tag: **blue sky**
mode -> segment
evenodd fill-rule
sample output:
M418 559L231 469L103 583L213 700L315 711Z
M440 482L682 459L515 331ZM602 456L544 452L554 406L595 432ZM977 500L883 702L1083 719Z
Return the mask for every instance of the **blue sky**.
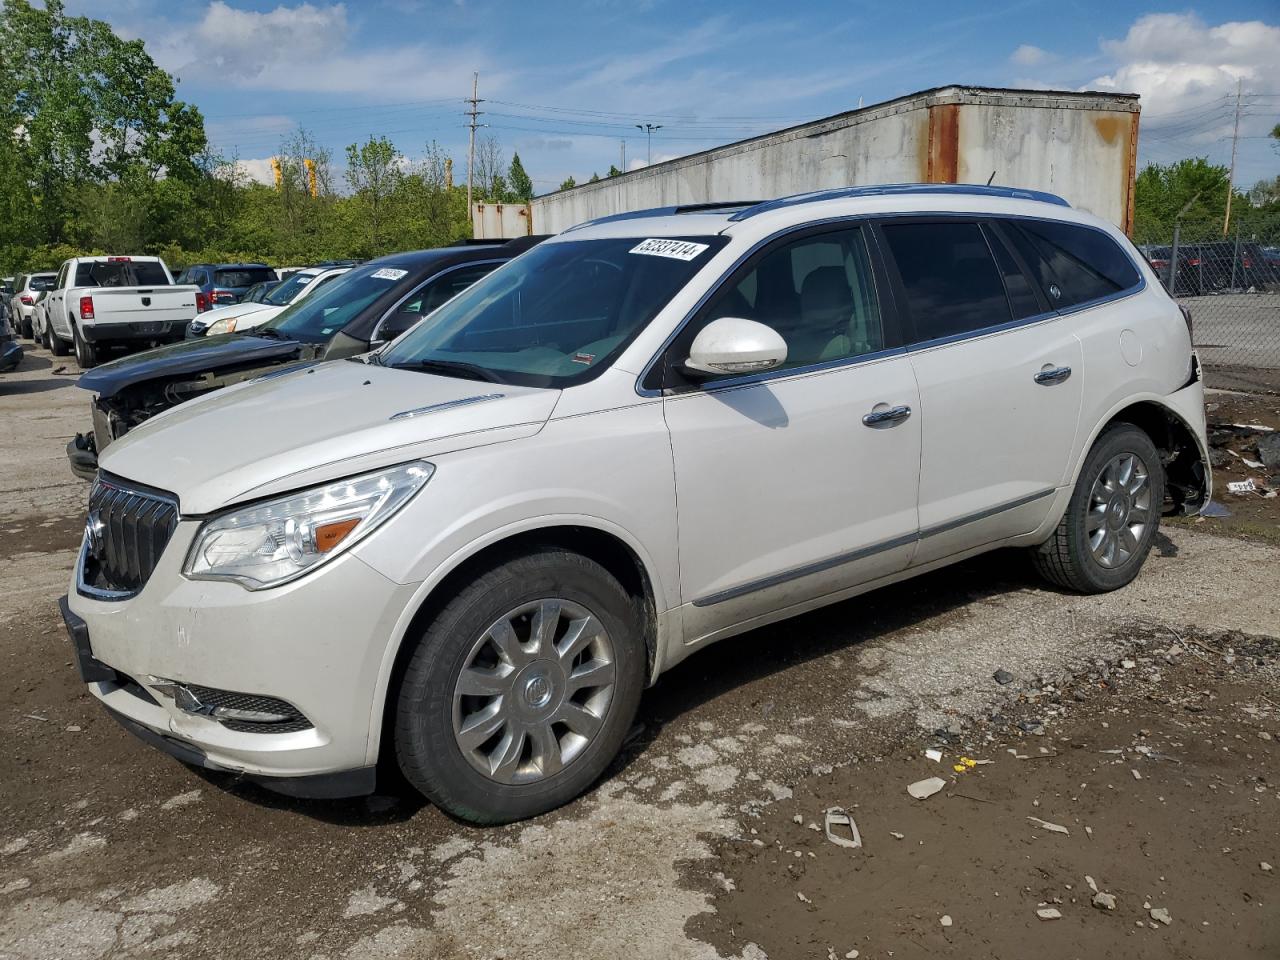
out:
M445 145L464 176L466 152L464 105L474 71L479 72L485 135L497 137L505 153L518 150L540 193L553 189L569 174L581 180L619 162L624 139L628 168L645 163L646 139L635 123L661 124L651 143L655 161L912 92L949 83L1136 91L1143 95L1141 159L1165 161L1196 154L1227 163L1236 77L1245 79L1239 183L1280 174L1280 152L1263 136L1280 118L1280 8L1274 0L1223 0L1189 7L1093 0L1021 0L958 8L954 2L702 3L691 0L590 0L579 4L485 0L349 0L345 3L225 0L69 0L68 10L107 20L124 36L141 36L160 64L180 77L179 95L201 107L215 145L262 179L283 134L302 124L339 159L346 144L385 133L413 160L433 138Z

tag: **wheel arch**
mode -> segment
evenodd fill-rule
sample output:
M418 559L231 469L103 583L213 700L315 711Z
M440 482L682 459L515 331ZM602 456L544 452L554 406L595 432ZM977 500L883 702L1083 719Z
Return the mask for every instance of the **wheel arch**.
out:
M652 683L660 668L662 641L659 635L659 599L662 595L659 577L639 546L623 533L591 517L543 518L538 525L498 531L454 555L434 573L408 605L389 647L374 705L371 730L376 731L377 742L370 742L370 762L381 761L383 744L388 743L394 726L394 699L413 649L410 641L448 601L456 586L506 558L539 549L556 548L577 552L597 562L616 578L635 602L647 651L646 685Z
M1182 414L1158 397L1144 397L1126 400L1099 421L1083 446L1072 479L1073 486L1090 451L1105 430L1116 423L1128 423L1142 430L1148 435L1159 452L1166 475L1166 491L1173 503L1171 510L1166 506L1165 513L1195 514L1208 502L1211 492L1211 476L1207 448L1195 429Z

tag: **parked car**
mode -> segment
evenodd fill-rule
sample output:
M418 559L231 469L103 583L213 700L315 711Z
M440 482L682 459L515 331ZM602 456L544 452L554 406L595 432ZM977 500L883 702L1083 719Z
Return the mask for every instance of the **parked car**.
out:
M1189 245L1181 245L1178 251L1179 264L1176 279L1176 296L1196 296L1201 294L1204 288L1200 257L1195 246ZM1149 245L1141 249L1163 285L1169 290L1172 246L1153 246Z
M129 728L165 752L298 794L349 795L373 789L378 761L397 764L408 781L451 815L488 824L536 815L576 797L608 768L632 724L642 689L687 656L717 640L1002 546L1022 547L1052 583L1088 594L1123 587L1140 571L1164 512L1196 512L1210 495L1201 375L1183 314L1121 231L1046 194L993 188L935 185L826 191L746 206L670 208L605 218L568 230L486 277L364 361L308 366L232 387L156 418L108 448L90 498L90 523L64 610L88 689Z
M274 286L261 301L253 303L240 303L211 310L192 320L187 329L187 338L245 331L264 324L276 316L287 306L311 294L348 271L348 267L329 268L317 267L300 269Z
M156 256L73 257L63 264L44 302L47 345L55 355L66 355L69 345L74 347L77 364L84 370L96 365L104 348L141 344L149 346L181 339L189 319L195 315L195 288L174 285L166 264Z
M351 357L394 338L456 293L533 245L539 238L526 238L502 244L445 248L391 255L347 272L317 294L295 302L261 327L252 331L203 337L108 363L80 377L76 385L95 394L92 404L93 432L73 438L66 450L74 474L92 480L97 473L97 456L107 445L153 416L194 397L264 375L278 366Z
M14 292L9 301L10 308L9 312L15 329L14 334L28 339L35 339L33 316L35 303L39 293L52 289L56 276L56 272L48 272L17 276Z
M17 368L24 356L24 351L18 340L11 322L9 312L0 309L0 373L10 372Z
M46 332L48 327L46 306L49 290L32 291L34 301L31 316L34 341L48 348L49 336Z
M219 264L197 264L187 267L180 275L177 282L184 285L193 285L199 288L197 299L198 313L224 305L238 303L245 292L255 284L279 279L274 270L263 263L223 263Z

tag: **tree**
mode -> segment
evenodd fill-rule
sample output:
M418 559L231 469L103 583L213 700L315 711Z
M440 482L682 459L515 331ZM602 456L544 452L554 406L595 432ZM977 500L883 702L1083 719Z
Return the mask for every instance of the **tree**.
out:
M1189 158L1168 165L1150 164L1137 175L1135 186L1135 217L1134 240L1140 243L1167 243L1171 238L1175 221L1184 206L1190 205L1181 218L1183 237L1188 240L1213 240L1215 228L1220 237L1228 187L1228 172L1227 167L1211 164L1205 158ZM1248 202L1239 194L1237 200Z
M577 185L575 179L570 174L560 185L558 190L565 190L573 188Z
M510 185L510 193L513 200L527 203L532 199L534 191L532 180L525 171L517 152L514 151L507 178Z
M589 183L595 183L600 181L601 179L597 173L593 172L588 182Z
M503 162L501 149L496 138L492 136L485 136L476 144L474 163L474 189L477 199L492 202L500 202L504 200L505 180L503 173L506 166Z
M386 136L375 138L371 136L364 145L350 144L346 150L347 162L346 179L363 211L368 230L367 256L378 256L389 251L384 238L385 222L388 218L389 202L403 180L403 157Z
M616 167L616 165L611 164L608 172L606 177L613 177L621 175L622 171Z

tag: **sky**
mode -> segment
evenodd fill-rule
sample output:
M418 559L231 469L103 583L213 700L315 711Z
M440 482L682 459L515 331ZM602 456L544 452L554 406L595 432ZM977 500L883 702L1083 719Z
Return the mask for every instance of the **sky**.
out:
M697 0L587 0L577 3L482 0L349 0L345 3L236 0L68 0L67 11L107 20L122 37L141 37L158 63L178 78L178 96L201 108L213 146L264 182L283 135L303 126L341 162L346 145L384 134L412 161L435 139L453 156L459 181L466 175L467 107L474 72L479 75L481 136L495 136L506 155L517 150L539 193L552 191L569 175L580 182L614 164L634 168L692 152L921 90L953 84L1141 93L1140 163L1204 156L1217 163L1229 163L1237 81L1243 84L1237 184L1280 175L1280 148L1265 135L1280 119L1280 4L1275 0L1217 0L1187 7L1105 0L997 0L981 5L917 2L708 3ZM636 124L659 125L650 139Z

